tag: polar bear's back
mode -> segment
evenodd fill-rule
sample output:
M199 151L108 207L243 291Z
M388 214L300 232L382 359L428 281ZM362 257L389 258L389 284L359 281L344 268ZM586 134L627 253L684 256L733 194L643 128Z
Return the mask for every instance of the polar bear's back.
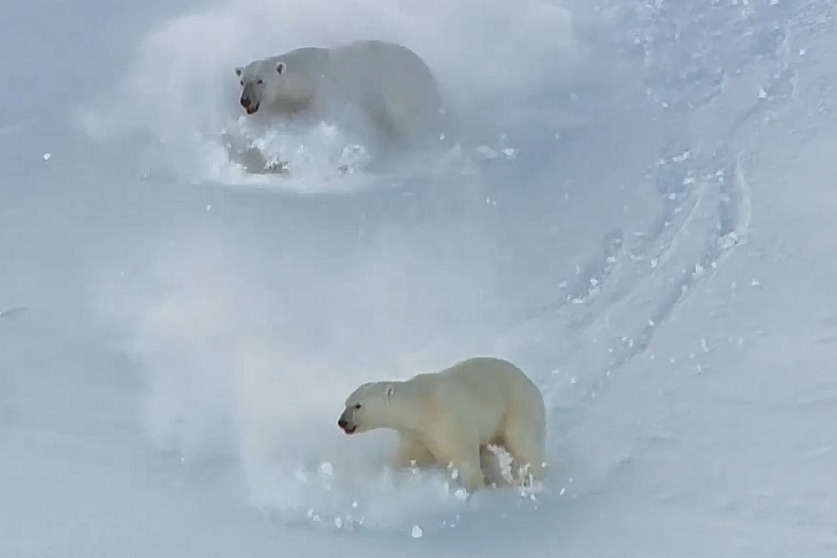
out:
M480 431L483 444L490 442L495 433L501 430L505 421L512 417L538 428L537 436L542 437L545 429L545 407L543 397L537 385L519 368L506 360L492 357L472 357L436 373L420 374L407 382L432 387L437 409L464 409Z
M372 86L383 89L383 93L390 97L406 97L408 92L419 93L437 103L441 102L437 81L429 68L421 57L407 47L398 44L375 40L363 40L330 49L329 58L330 72L345 85L351 83L360 89L367 90Z
M379 108L386 112L386 117L398 127L398 132L411 142L428 138L436 139L447 123L444 102L438 83L431 70L420 56L408 48L398 44L375 40L361 40L330 49L329 54L327 84L342 97L373 110Z
M543 401L540 390L528 376L519 368L507 360L493 357L472 357L456 364L438 373L466 387L471 391L499 392L499 397L513 403L521 400L530 403L534 400Z

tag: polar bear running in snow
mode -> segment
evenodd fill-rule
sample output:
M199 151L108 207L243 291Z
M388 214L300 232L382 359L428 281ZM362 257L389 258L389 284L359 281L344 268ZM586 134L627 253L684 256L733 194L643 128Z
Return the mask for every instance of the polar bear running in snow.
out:
M520 369L508 361L491 357L476 357L467 359L439 372L419 374L405 381L385 381L366 383L357 388L345 401L345 408L338 420L338 426L348 435L380 428L395 429L401 436L400 446L394 464L399 467L442 465L455 469L464 488L470 493L485 487L485 472L481 463L487 447L493 445L503 447L513 458L512 471L524 473L524 483L542 480L545 466L545 404L540 390Z
M375 40L361 40L335 47L302 47L279 55L257 60L235 68L241 87L239 103L248 115L262 114L268 117L276 116L286 118L303 116L317 120L329 119L338 124L358 125L372 132L380 147L423 148L443 143L447 130L446 108L436 79L424 60L411 50L398 44Z

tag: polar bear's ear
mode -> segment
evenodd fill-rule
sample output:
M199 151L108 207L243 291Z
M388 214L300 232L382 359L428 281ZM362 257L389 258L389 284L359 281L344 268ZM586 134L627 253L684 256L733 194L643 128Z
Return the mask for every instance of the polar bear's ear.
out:
M280 75L284 73L286 69L286 64L283 62L278 62L276 66L276 70L279 75L280 73Z
M241 66L235 68L235 74L240 77L242 75L243 71L243 67L239 67Z

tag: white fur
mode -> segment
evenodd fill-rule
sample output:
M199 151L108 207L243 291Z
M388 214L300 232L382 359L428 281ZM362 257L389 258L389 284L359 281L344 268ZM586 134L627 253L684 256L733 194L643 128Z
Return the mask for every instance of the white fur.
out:
M448 132L446 110L436 79L423 60L415 53L404 46L382 41L357 41L336 47L304 47L276 56L254 61L235 70L242 87L241 101L246 100L252 114L275 116L305 115L313 118L349 122L355 117L355 123L374 131L381 146L424 147L438 143Z
M470 493L485 486L485 453L489 444L505 448L513 457L513 472L524 468L528 478L539 480L543 479L545 451L545 404L539 389L519 368L505 360L489 357L474 357L439 372L419 374L406 381L375 382L363 384L348 397L338 423L348 433L357 433L379 428L395 429L401 436L401 443L394 461L400 467L452 466L458 472L461 483Z

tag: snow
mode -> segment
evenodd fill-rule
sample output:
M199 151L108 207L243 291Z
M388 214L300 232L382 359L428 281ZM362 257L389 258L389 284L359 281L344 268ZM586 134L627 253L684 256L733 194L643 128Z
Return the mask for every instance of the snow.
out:
M38 2L5 9L2 51L12 53L0 68L0 533L0 556L357 556L454 556L833 557L837 551L837 284L835 211L837 42L834 4L825 0L680 2L576 1L390 3L366 0L109 3L85 0L62 12ZM549 477L543 486L465 494L441 472L387 471L379 465L394 439L387 431L347 437L335 425L346 394L364 380L408 376L478 353L510 357L538 381L549 405ZM364 172L364 146L335 126L263 130L239 116L232 67L252 58L312 43L334 43L364 35L399 40L425 56L460 107L466 132L462 148L383 176ZM294 173L248 175L230 159L221 131L235 141L290 160Z

